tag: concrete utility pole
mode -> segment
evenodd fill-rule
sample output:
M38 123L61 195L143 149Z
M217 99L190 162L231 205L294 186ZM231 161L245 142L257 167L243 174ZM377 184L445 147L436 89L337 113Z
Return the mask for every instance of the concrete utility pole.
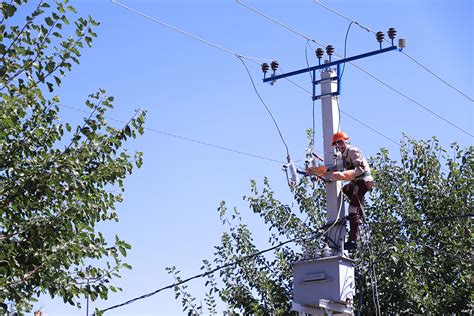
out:
M335 71L328 68L321 73L321 104L322 118L323 138L324 158L325 164L328 169L342 169L342 166L338 166L338 162L334 148L332 145L332 137L338 130L340 120L337 97L332 95L337 92L337 81L332 79L337 78ZM326 199L328 214L328 224L332 225L327 235L331 248L335 248L339 255L343 255L344 238L346 234L346 228L343 219L345 215L345 210L343 198L341 192L341 182L335 181L326 184Z
M322 315L336 313L343 315L353 315L352 305L355 289L354 269L352 260L344 256L344 241L346 233L345 216L345 210L340 181L325 182L328 224L327 222L326 244L330 249L322 252L320 257L318 249L314 250L312 255L304 260L294 263L293 280L294 285L293 310L298 312L302 315ZM314 98L321 98L324 156L325 166L330 170L342 170L341 160L337 158L335 150L332 144L332 137L338 130L340 119L338 105L338 77L335 71L328 67L321 72L321 95Z
M354 263L344 252L344 242L346 233L345 218L346 214L341 189L341 181L325 182L328 222L325 227L325 249L310 249L306 251L303 260L293 263L293 310L299 312L300 315L330 315L334 314L345 315L353 315L353 300L355 292ZM275 74L277 62L272 62L273 75L262 80L273 84L276 80L312 71L313 100L321 99L324 155L324 163L328 170L343 170L342 161L338 157L332 144L332 137L339 130L340 121L338 103L338 97L340 93L341 65L347 62L395 50L398 48L393 43L396 32L392 27L388 32L392 45L382 49L382 44L385 35L381 32L377 33L376 37L381 49L336 61L330 61L334 50L330 44L325 48L330 60L321 65L321 58L324 53L322 49L317 49L316 54L319 60L319 65L279 75ZM400 52L405 45L405 40L399 39ZM316 70L321 70L321 79L316 81ZM270 67L266 64L262 64L262 70L266 73ZM321 95L316 95L316 85L321 87ZM332 67L337 65L337 73Z

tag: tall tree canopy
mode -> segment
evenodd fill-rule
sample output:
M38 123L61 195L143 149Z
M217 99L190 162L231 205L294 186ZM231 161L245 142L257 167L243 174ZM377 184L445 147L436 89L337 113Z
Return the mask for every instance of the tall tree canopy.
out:
M123 127L115 128L106 123L105 113L112 105L113 99L102 90L91 94L85 102L85 109L91 113L76 127L59 119L60 99L54 92L74 64L79 64L80 52L85 45L90 46L96 35L92 29L99 24L91 18L78 17L75 9L67 4L68 0L46 1L13 0L0 2L1 17L0 26L0 229L0 315L7 308L21 312L29 309L34 298L43 293L61 297L66 302L79 305L78 298L85 295L93 299L106 298L109 290L117 291L109 282L122 267L130 267L122 261L130 246L117 236L110 242L94 227L101 221L118 220L114 205L122 200L121 193L124 189L123 181L135 165L139 167L142 163L141 152L130 156L123 147L126 140L142 133L145 114L140 110Z
M357 285L354 306L364 314L432 313L441 314L469 312L472 308L473 284L471 280L472 201L473 157L472 147L462 149L453 143L449 150L442 149L435 138L428 141L405 138L401 150L401 160L397 162L391 159L387 150L383 149L374 157L369 160L376 183L367 200L365 211L366 218L362 228L361 247L351 256L356 262ZM273 255L259 253L249 228L244 222L236 209L230 212L223 201L219 209L223 224L227 227L216 250L212 261L204 260L203 271L219 271L219 275L207 274L206 286L209 290L204 298L205 306L189 293L185 283L175 286L176 298L180 297L184 309L193 314L204 312L217 313L217 297L226 305L226 314L286 315L291 313L292 285L292 272L291 263L302 258L302 248L284 242L288 240L300 240L304 250L310 240L300 238L319 234L325 221L325 193L321 182L314 187L304 178L294 190L296 204L295 209L277 200L266 178L261 189L252 180L250 196L244 197L253 213L259 216L268 229L270 247L282 245L273 251ZM180 273L174 266L167 270L180 282Z

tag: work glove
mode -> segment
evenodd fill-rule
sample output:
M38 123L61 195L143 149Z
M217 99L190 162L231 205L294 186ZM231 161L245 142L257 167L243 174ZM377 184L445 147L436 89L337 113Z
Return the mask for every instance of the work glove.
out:
M323 177L326 175L327 171L327 167L325 166L314 166L312 167L307 167L305 170L307 175L316 175L322 177Z

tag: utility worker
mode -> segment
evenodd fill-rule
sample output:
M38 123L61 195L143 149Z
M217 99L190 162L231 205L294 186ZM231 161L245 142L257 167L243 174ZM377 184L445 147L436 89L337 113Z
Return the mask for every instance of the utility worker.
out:
M342 155L345 170L341 172L332 172L332 180L346 180L350 182L343 186L342 191L349 199L349 210L348 208L350 227L349 236L348 240L345 244L345 249L351 250L357 247L356 242L359 232L359 227L363 214L364 194L373 188L373 178L370 173L370 168L360 149L350 145L349 140L349 136L344 132L340 131L333 135L332 144Z
M334 134L332 140L332 145L341 153L345 171L340 172L338 171L332 172L331 179L335 181L342 180L351 181L342 187L342 191L349 199L349 210L348 208L350 228L348 241L344 244L344 248L348 250L357 248L356 240L358 239L360 222L363 215L363 209L364 197L365 193L373 188L373 179L370 173L370 167L359 149L349 144L349 136L344 132L341 131ZM317 173L316 168L312 167L307 169L307 174L313 174Z

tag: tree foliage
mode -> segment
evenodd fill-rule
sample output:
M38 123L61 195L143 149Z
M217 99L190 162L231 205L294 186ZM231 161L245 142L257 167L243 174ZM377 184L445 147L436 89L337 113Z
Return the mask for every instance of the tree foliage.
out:
M375 177L376 184L367 200L365 211L365 222L362 227L361 247L352 257L356 262L357 283L355 307L364 314L375 314L377 308L382 314L447 313L458 313L471 310L473 287L471 281L472 198L473 158L472 147L462 149L453 143L449 151L443 149L435 138L428 141L405 138L401 150L400 162L390 159L388 151L383 149L369 161ZM238 259L258 252L250 230L236 209L230 213L223 201L218 210L223 224L227 227L215 252L213 261L216 267L222 266L218 279L206 284L209 291L206 295L217 295L227 308L225 314L285 315L291 314L292 284L292 263L302 258L301 248L286 244L276 249L271 256L257 255L248 260ZM293 191L297 207L286 205L275 198L267 178L263 180L263 189L259 190L255 181L251 182L251 195L244 197L253 213L258 215L269 231L269 244L273 246L298 237L309 236L318 232L326 219L324 186L318 182L314 188L307 179L303 179ZM187 299L182 301L184 310L196 315L196 303L192 309L188 303L196 300L182 288L176 287L177 292L186 293ZM215 306L197 306L199 313L207 307L208 311L215 311ZM175 270L170 270L176 276L180 273ZM304 246L311 246L305 238ZM211 270L205 264L202 269ZM362 298L360 305L358 297Z
M101 221L119 220L114 206L122 200L123 181L136 164L138 168L142 164L141 153L129 154L123 147L126 140L143 133L144 112L139 111L122 128L115 128L108 124L105 117L106 111L113 106L113 97L107 96L103 90L90 94L85 103L88 115L77 127L62 121L59 116L60 98L52 94L75 64L79 64L80 51L85 45L90 46L96 35L92 29L99 24L91 18L78 17L75 10L66 0L50 1L36 1L33 5L26 0L0 1L1 18L0 27L0 214L0 303L5 311L7 304L13 304L12 310L24 311L29 309L36 296L47 293L53 297L58 296L72 305L80 305L78 299L85 294L92 299L107 298L108 292L118 290L109 283L121 268L131 268L122 260L130 246L118 237L109 242L95 227Z

